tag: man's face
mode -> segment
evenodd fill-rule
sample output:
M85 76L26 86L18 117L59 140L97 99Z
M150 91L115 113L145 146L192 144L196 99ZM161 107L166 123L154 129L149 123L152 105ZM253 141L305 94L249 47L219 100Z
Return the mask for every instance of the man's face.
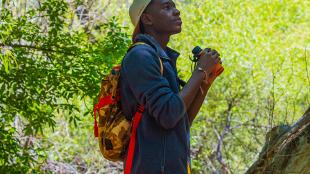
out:
M152 28L156 31L160 33L168 34L173 35L171 34L176 34L181 32L182 21L180 17L180 11L176 8L175 3L171 0L153 0L152 2L147 8L145 12L147 16L147 21L146 25L151 25Z

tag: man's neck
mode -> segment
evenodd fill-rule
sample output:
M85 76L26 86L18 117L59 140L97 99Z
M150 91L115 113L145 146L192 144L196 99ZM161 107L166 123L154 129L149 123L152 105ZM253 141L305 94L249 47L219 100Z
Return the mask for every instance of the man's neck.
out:
M166 34L161 34L154 32L150 31L152 32L148 32L146 33L152 36L152 37L158 41L161 47L165 50L166 50L167 45L170 39L170 35Z

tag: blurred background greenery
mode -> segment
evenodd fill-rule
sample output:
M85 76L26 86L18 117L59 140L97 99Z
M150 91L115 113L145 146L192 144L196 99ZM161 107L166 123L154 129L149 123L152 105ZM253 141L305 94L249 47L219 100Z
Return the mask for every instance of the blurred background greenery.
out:
M122 173L122 164L107 162L100 154L97 142L93 135L93 127L92 108L96 98L102 76L114 65L119 63L131 41L132 28L128 14L129 0L0 0L0 141L0 173ZM191 131L191 152L193 173L222 173L226 170L230 173L243 173L255 160L265 141L265 134L275 125L291 124L299 119L310 105L310 50L310 1L298 0L273 1L269 0L214 0L210 1L198 0L181 0L176 2L183 21L182 32L172 37L169 46L179 51L181 55L177 63L179 74L185 81L191 76L191 49L195 46L210 47L220 52L225 70L210 89L201 111L194 122Z

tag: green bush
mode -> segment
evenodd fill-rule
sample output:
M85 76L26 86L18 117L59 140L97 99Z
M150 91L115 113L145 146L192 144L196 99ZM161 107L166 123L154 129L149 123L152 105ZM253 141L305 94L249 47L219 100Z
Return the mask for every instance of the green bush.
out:
M115 18L111 18L110 22L99 24L97 31L102 34L100 39L92 39L86 29L78 25L74 28L69 19L75 19L66 1L58 0L47 0L40 3L39 7L33 7L18 16L13 14L22 11L15 11L13 2L3 2L1 7L0 20L0 44L1 48L0 61L0 86L1 90L0 97L0 134L1 140L0 155L0 170L10 173L20 172L25 173L32 170L37 170L37 163L44 160L45 154L40 147L42 143L36 139L42 137L47 127L54 129L56 125L55 114L66 111L66 119L76 125L80 118L76 113L82 110L69 100L76 96L81 96L82 99L90 97L95 99L102 76L114 64L118 62L128 46L130 40ZM90 114L89 109L86 114Z

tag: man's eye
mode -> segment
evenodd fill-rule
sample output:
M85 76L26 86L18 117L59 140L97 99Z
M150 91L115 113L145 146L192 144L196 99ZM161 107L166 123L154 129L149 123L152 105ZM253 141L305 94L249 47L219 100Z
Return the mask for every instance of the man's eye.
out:
M166 5L165 4L164 9L170 9L171 7L171 5Z

